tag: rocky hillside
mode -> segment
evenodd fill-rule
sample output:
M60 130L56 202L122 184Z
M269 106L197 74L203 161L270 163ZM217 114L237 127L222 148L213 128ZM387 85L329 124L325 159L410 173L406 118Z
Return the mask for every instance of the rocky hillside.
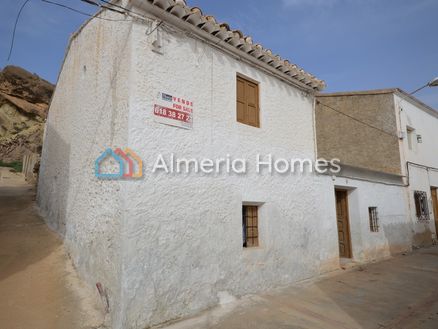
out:
M54 85L27 71L19 67L11 66L7 66L0 73L0 161L5 162L21 161L23 156L27 152L40 153L42 144L42 136L44 128L44 123L47 116L48 108L51 96L54 90Z

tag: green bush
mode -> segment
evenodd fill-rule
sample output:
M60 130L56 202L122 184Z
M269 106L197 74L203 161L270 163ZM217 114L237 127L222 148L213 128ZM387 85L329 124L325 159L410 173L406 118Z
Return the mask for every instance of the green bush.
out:
M12 168L17 172L21 172L22 170L22 162L14 161L16 162L12 162L6 163L8 162L2 162L4 161L0 160L0 167L8 167Z

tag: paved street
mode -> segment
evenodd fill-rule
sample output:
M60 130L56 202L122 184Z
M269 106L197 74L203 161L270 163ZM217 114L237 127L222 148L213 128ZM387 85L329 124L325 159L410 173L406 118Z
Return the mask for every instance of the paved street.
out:
M12 173L6 168L0 168L0 329L68 329L97 328L102 320L96 305L95 292L84 286L78 278L58 236L48 229L42 219L38 216L34 201L34 188L26 184L20 175Z
M168 329L199 329L203 328L222 329L345 329L367 328L372 329L388 328L395 329L438 329L438 247L415 251L413 254L401 255L390 260L331 274L318 281L301 283L295 287L281 290L277 292L251 297L213 309L197 317L166 327Z
M304 282L292 287L265 294L246 297L205 312L199 316L165 327L169 329L247 329L340 329L370 328L417 329L438 329L438 247L420 250L385 261L327 275L319 280ZM23 182L20 177L3 170L0 192L0 327L8 329L28 328L37 329L72 329L97 327L102 321L94 305L96 296L81 283L74 271L58 236L49 230L38 215L34 203L34 190Z

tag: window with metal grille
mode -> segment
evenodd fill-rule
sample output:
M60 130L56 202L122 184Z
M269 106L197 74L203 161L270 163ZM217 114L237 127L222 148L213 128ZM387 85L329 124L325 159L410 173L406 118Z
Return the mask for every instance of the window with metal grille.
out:
M427 193L423 191L415 191L414 194L416 213L417 219L420 220L429 220L429 213L428 206Z
M253 247L257 247L259 245L258 236L258 206L253 206L243 205L242 208L242 219L243 241L243 248Z
M377 207L369 207L369 215L370 231L373 232L379 232L379 225L378 220L379 222L378 216Z
M237 116L237 121L241 123L256 127L260 127L259 116L259 88L258 84L244 78L240 76L237 76L237 94L236 98Z

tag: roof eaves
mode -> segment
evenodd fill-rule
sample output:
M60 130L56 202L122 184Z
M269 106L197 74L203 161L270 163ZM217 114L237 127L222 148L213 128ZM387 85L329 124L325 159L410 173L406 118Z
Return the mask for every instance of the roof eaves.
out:
M410 94L399 88L396 88L394 91L395 94L408 101L415 105L424 111L428 113L437 118L438 118L438 111L430 106L424 103L417 98Z
M224 23L218 23L213 16L204 15L199 7L189 7L184 0L136 0L137 4L141 7L146 4L153 5L148 9L156 8L161 11L161 16L172 23L171 16L178 18L178 20L192 26L199 32L207 33L210 37L215 39L217 46L230 49L230 45L234 51L242 52L256 61L252 61L261 67L270 68L284 79L295 82L303 87L317 91L321 91L326 86L325 82L306 72L302 69L277 55L273 55L271 51L258 44L254 44L251 38L243 35L241 31L235 30L231 30L228 24ZM153 15L159 13L154 10Z
M319 93L315 96L320 97L326 97L347 96L352 96L371 95L390 94L396 92L397 88L390 88L386 89L367 90L359 91L344 91L340 92L324 93Z
M385 89L370 90L358 91L350 91L327 93L320 93L316 94L316 98L321 98L351 96L379 95L388 94L395 94L423 110L424 111L438 118L438 111L430 106L424 103L417 98L403 90L399 88L389 88Z

